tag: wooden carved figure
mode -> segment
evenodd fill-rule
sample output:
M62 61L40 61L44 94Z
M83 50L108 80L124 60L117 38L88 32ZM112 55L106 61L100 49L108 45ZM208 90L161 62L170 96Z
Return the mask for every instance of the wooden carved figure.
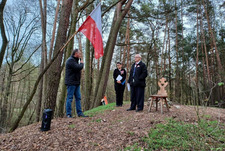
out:
M157 94L158 95L166 95L167 97L167 93L165 89L165 88L168 84L168 81L167 83L165 78L161 78L158 82L158 84L160 88L160 89Z

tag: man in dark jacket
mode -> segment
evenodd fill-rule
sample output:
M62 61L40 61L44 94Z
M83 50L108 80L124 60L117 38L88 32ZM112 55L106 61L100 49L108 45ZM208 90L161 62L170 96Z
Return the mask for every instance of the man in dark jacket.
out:
M124 69L122 69L122 64L119 62L117 62L117 67L114 71L113 75L114 81L114 86L116 93L116 106L118 107L123 105L123 95L125 87L126 75L126 70Z
M141 56L140 54L136 54L135 57L135 63L132 65L128 82L130 84L131 88L131 105L129 109L126 110L128 111L135 110L137 105L137 109L136 112L142 111L144 107L144 95L145 85L146 87L145 79L147 76L147 68L145 64L141 61Z
M66 68L65 83L67 87L67 92L66 109L66 113L67 117L71 118L72 116L71 112L72 108L71 109L71 104L73 100L73 95L75 96L76 106L76 110L78 117L88 117L83 114L81 106L81 99L80 86L81 70L82 70L84 65L82 60L80 59L81 55L81 54L80 50L76 49L74 51L73 49L72 55L67 59L66 64Z

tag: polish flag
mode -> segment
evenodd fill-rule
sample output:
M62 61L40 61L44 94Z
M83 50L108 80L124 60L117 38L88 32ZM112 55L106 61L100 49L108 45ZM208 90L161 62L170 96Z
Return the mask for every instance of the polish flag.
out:
M97 6L91 13L80 27L79 27L78 31L80 31L89 39L93 46L95 51L95 58L97 59L103 56L103 49L102 32L101 15L101 7L100 2Z

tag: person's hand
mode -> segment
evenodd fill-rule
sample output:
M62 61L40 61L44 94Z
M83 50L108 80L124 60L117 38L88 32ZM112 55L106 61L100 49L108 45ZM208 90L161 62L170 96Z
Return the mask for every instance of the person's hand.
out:
M120 84L121 82L122 81L118 81L116 82Z
M80 60L80 63L84 63L83 60Z

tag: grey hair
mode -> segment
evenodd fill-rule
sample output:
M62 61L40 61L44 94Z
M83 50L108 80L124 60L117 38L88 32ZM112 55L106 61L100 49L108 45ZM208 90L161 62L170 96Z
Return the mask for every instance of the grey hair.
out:
M141 58L143 57L139 54L135 54L139 57Z

